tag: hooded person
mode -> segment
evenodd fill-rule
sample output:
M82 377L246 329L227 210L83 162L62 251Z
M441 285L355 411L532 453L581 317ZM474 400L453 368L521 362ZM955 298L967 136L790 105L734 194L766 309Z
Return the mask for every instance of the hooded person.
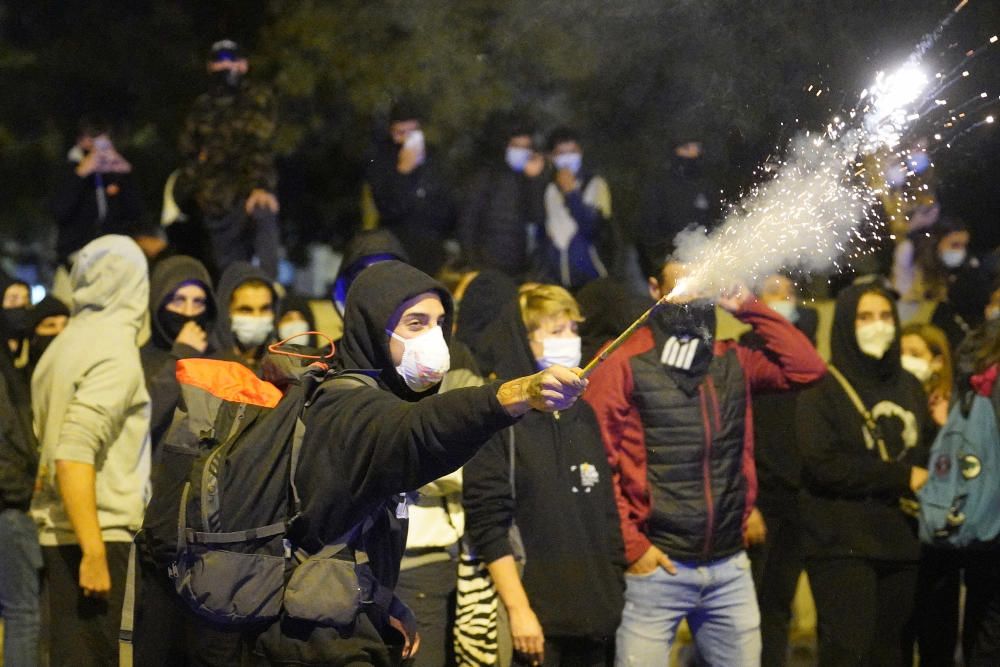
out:
M416 489L459 468L494 434L531 409L554 410L569 408L586 384L573 371L557 367L500 385L496 383L437 394L437 386L450 365L447 343L450 336L451 300L445 289L430 277L401 262L389 261L371 266L360 274L348 294L345 315L346 331L338 350L339 363L346 369L365 369L376 379L377 387L355 382L332 383L320 392L304 416L305 427L296 482L303 504L301 517L292 528L293 545L312 554L363 524L369 524L348 546L366 550L372 575L389 592L395 585L403 549L403 518L407 512L399 494ZM389 665L416 648L411 616L400 602L365 606L351 626L339 629L300 621L275 623L261 635L255 651L273 664L334 663Z
M343 316L348 292L351 285L364 268L380 261L397 260L408 263L409 259L401 244L392 232L384 229L362 231L354 236L345 249L343 258L332 288L332 300L339 314Z
M216 291L217 315L208 340L214 358L242 363L256 372L269 343L275 339L275 315L280 304L277 292L265 273L247 262L234 262L223 273Z
M58 619L51 626L48 644L53 664L115 664L129 545L142 520L150 471L149 398L144 381L137 340L148 305L147 262L138 246L128 237L108 234L89 243L80 252L70 276L73 291L72 316L65 330L52 342L36 369L32 379L33 414L40 445L39 483L31 505L44 555L50 619Z
M495 370L495 358L503 355L507 344L502 344L499 349L494 349L498 336L489 334L495 331L497 312L503 305L516 302L517 296L517 286L509 276L499 271L487 269L479 272L467 285L458 308L455 338L467 346L476 358L478 364L485 377Z
M181 359L205 356L209 351L207 335L216 316L217 309L212 290L212 281L205 267L195 258L180 255L167 258L156 265L150 280L149 309L152 333L150 339L140 350L147 387L151 400L151 432L154 452L170 423L180 397L180 390L175 373L176 362Z
M927 479L926 463L935 428L921 383L901 366L899 317L891 294L878 285L871 284L848 287L837 296L831 340L831 373L819 383L800 394L796 409L796 429L803 463L801 505L807 570L818 609L819 657L821 664L903 664L910 654L905 628L913 611L920 548L915 520L901 509L901 500L920 488ZM875 429L868 427L855 401L859 401L873 418Z
M624 551L611 478L596 416L588 403L580 402L554 415L530 413L504 433L493 438L465 467L464 501L467 517L466 526L470 542L488 568L510 621L511 636L498 639L499 645L511 645L523 658L551 664L609 665L610 649L623 607ZM520 297L495 306L494 324L485 336L497 355L493 371L502 380L530 374L557 361L572 367L580 365L580 337L575 333L580 314L576 303L566 290L551 284L523 290ZM508 536L509 526L516 525L524 546L524 578L517 575L514 547ZM583 609L576 602L586 596L588 603Z
M308 298L298 294L286 294L281 301L280 315L277 320L276 330L277 340L286 340L295 336L316 330L316 323L314 314ZM293 343L311 347L317 344L312 335L296 337Z
M639 297L629 290L625 284L611 277L597 278L580 289L575 295L584 319L580 324L579 331L582 341L582 358L584 362L593 358L607 342L613 340L643 313L649 306L649 300Z
M66 304L51 295L47 295L30 310L30 334L28 352L27 378L30 382L30 377L42 356L52 341L67 325L70 311Z
M31 302L30 295L30 286L24 281L0 275L0 340L5 341L7 350L13 357L18 368L22 368L26 362L24 358L26 339L30 337Z

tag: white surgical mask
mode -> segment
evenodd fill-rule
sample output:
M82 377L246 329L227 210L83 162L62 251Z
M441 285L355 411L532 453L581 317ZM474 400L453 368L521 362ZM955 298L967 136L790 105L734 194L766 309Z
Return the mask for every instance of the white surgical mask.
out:
M578 335L571 337L550 337L542 339L543 351L541 356L538 360L538 365L544 369L554 365L558 365L570 368L577 367L580 363L582 355L581 346L581 339Z
M798 319L798 312L795 302L787 300L782 300L769 303L768 304L772 309L791 323L795 323Z
M905 354L901 356L901 363L903 368L912 374L923 383L926 383L931 377L933 373L929 362L922 358Z
M985 308L985 318L990 321L1000 319L1000 307L990 305Z
M526 165L531 158L533 152L530 148L518 147L509 147L506 149L505 160L509 167L516 172L523 172Z
M966 259L966 251L963 249L949 249L941 252L940 257L942 262L946 267L954 269L960 267Z
M233 315L231 329L240 344L246 348L251 348L261 345L267 340L274 328L274 322L272 316Z
M567 169L575 175L578 174L582 163L582 154L577 152L572 153L565 153L557 155L553 157L553 163L557 169Z
M404 349L400 364L395 369L410 389L416 392L424 392L440 382L450 367L450 353L441 326L436 326L426 332L413 338L406 339L393 332L388 332L391 337L403 343Z
M304 320L293 320L279 325L278 330L278 338L283 341L298 335L303 334L310 330L309 323ZM292 343L303 344L308 344L309 340L305 337L298 337Z
M881 359L892 344L895 337L895 327L892 323L879 321L856 327L856 336L859 347L863 353L877 359Z

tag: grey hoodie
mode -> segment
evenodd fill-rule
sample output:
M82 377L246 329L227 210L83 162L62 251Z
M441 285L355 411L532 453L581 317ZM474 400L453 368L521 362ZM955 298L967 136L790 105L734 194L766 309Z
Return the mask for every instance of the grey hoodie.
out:
M56 486L56 461L65 460L95 465L97 513L105 542L131 541L132 533L141 525L150 469L149 416L150 407L136 340L148 303L147 263L140 249L129 237L108 234L89 243L81 250L70 275L73 292L72 316L65 330L50 345L39 362L32 379L34 425L41 447L39 475L40 487L32 501L32 514L40 525L40 542L46 546L78 543Z

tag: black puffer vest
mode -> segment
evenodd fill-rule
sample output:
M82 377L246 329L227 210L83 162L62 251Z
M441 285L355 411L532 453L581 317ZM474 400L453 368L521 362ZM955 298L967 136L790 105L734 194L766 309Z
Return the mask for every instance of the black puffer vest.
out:
M743 549L742 525L747 495L747 481L743 473L743 463L747 408L747 383L735 349L711 360L709 371L693 397L680 390L661 366L659 347L631 359L634 383L633 398L642 417L647 455L647 479L650 496L650 515L644 532L652 543L672 558L703 562L728 556Z

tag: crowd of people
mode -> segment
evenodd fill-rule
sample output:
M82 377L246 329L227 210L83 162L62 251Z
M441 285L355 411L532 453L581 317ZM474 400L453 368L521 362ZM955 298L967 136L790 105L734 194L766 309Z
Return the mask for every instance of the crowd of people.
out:
M610 185L584 158L585 139L568 127L553 130L542 148L531 123L511 118L495 131L494 158L458 196L424 142L421 110L401 101L367 159L363 197L373 218L349 243L327 299L305 299L277 284L280 209L271 140L278 120L268 91L248 83L248 60L235 42L214 43L207 64L213 88L196 101L180 141L185 161L167 183L169 217L198 219L206 233L193 257L170 245L162 229L142 227L132 170L101 121L85 120L53 202L60 269L49 296L32 304L30 284L11 278L0 285L0 477L0 542L8 546L0 568L4 665L144 665L668 665L683 621L694 639L696 665L786 665L792 598L805 571L818 615L818 663L826 665L1000 664L1000 536L963 548L918 536L918 492L946 469L930 448L978 395L1000 411L1000 290L992 256L974 257L968 227L941 210L923 173L892 177L883 206L899 238L886 265L840 289L826 308L809 306L792 274L776 273L721 295L699 294L662 306L586 378L579 368L686 275L688 267L672 254L670 239L685 228L719 221L697 138L680 137L664 170L646 189L632 253L612 215ZM215 494L190 488L193 462L238 439L292 393L275 375L288 350L330 366L333 379L304 403L286 472L294 506L280 532L240 539L280 538L278 589L318 553L349 562L354 584L319 576L306 594L348 606L347 617L291 611L250 614L239 623L209 610L245 606L237 586L194 604L192 563L179 563L181 545L203 535L184 528L190 493ZM721 338L719 318L731 316L743 326L739 338ZM194 378L199 359L217 364L212 384ZM279 472L262 466L225 472L246 478ZM215 532L216 554L239 541L232 533ZM192 385L215 397L202 404L184 397ZM1000 487L1000 471L983 468L974 474ZM234 582L256 580L252 569L230 573ZM264 405L277 384L286 396Z

